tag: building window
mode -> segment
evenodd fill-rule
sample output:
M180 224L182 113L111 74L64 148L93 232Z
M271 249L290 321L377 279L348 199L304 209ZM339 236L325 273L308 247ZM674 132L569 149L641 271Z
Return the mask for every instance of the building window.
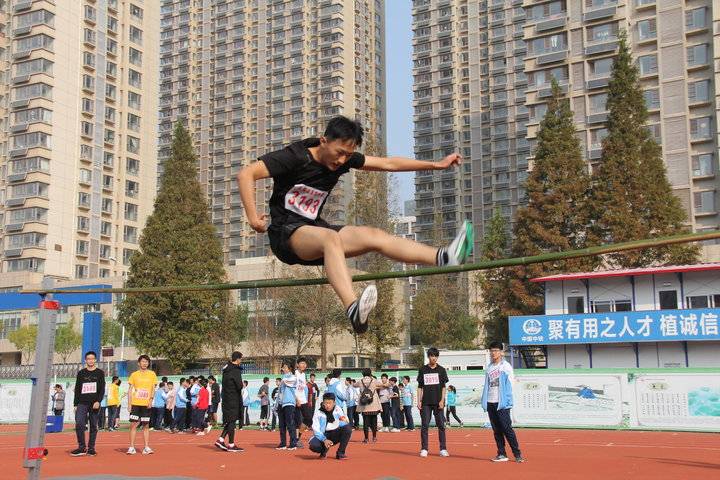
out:
M640 41L653 39L656 38L657 33L656 30L656 20L653 18L645 20L639 21L637 25L638 29L638 37Z
M134 65L140 67L142 66L142 52L132 47L129 47L129 62Z
M14 66L15 71L14 76L21 76L30 75L38 73L43 73L52 74L53 61L43 58L39 58L28 61L17 63Z
M129 91L128 94L128 106L131 108L138 110L141 108L141 95L131 91Z
M35 83L16 88L13 89L13 100L18 101L29 100L35 98L44 98L50 100L52 99L52 88L50 85L43 83Z
M135 250L131 249L123 249L123 265L128 266L130 265L132 256L135 252Z
M109 77L116 77L117 73L117 64L113 62L109 61L107 61L106 66L106 75Z
M609 23L607 24L599 25L588 28L588 42L601 42L616 38L618 29L617 23Z
M110 245L100 245L99 250L99 257L100 259L104 259L106 260L110 258L111 254L111 249Z
M698 8L687 11L685 15L686 27L687 30L691 30L703 28L707 27L707 11L704 7L702 8Z
M90 184L92 181L92 171L88 169L81 168L79 171L79 180L81 183Z
M111 236L112 230L112 226L111 222L103 221L101 223L100 235L108 237Z
M688 97L690 103L706 102L710 100L710 84L709 80L704 80L695 82L688 83Z
M692 140L698 140L707 139L711 138L711 117L702 117L690 119L690 131Z
M75 270L75 278L80 279L84 278L88 278L88 274L89 270L87 265L76 265Z
M647 110L654 110L660 108L659 89L652 89L643 91L643 95L645 102Z
M699 45L695 45L687 48L687 62L689 67L696 66L707 65L708 61L708 44L701 44Z
M25 54L37 49L45 49L52 52L54 39L48 35L42 34L38 35L35 35L18 39L14 41L14 53Z
M692 167L693 177L709 176L714 174L714 157L713 153L706 153L704 154L696 155L692 157Z
M715 213L716 210L715 205L715 193L714 189L709 191L696 192L694 193L695 213L698 214L711 213Z
M137 221L138 217L138 205L137 205L130 203L125 203L125 219L128 220L133 221Z
M139 174L139 170L140 164L139 160L128 158L126 164L126 172L131 175L135 175L135 176Z
M77 240L76 243L76 255L81 256L88 256L89 252L89 242L85 240Z
M18 272L22 271L39 272L44 272L44 260L37 258L27 258L23 259L10 260L6 262L6 272Z
M87 217L82 216L78 216L77 219L77 230L80 231L84 232L88 232L90 228L90 219Z
M143 9L134 4L130 4L130 14L134 19L138 21L142 21L143 17Z
M658 72L657 55L653 54L654 55L648 55L642 56L638 58L639 69L641 75L646 75L655 74Z
M24 124L28 124L40 122L47 123L51 123L52 117L52 111L44 108L37 107L25 110L16 111L12 113L12 125Z
M591 301L592 312L595 313L611 312L630 311L632 310L632 304L631 300L627 299L619 299L615 300Z
M54 14L44 9L36 10L26 13L14 16L15 26L14 28L24 28L39 25L47 25L53 28L54 22Z
M18 311L19 312L6 312L0 313L0 339L7 339L10 332L14 331L19 329L21 325L22 313ZM14 271L9 269L8 269L8 271Z
M678 298L676 290L670 290L668 291L660 291L659 296L660 310L673 310L678 309Z
M136 27L131 25L129 31L129 40L138 45L142 45L142 30Z
M129 136L127 136L127 140L126 149L129 153L135 153L135 154L139 153L140 147L140 139L135 137Z
M141 88L141 73L129 68L128 73L128 81L130 85L136 88Z
M720 294L712 294L710 295L686 296L686 307L691 309L710 308L716 308L720 307Z
M593 114L605 112L607 111L607 102L608 96L605 92L601 94L593 95L589 97L590 101L590 113Z
M127 128L132 131L139 132L141 127L140 121L140 117L136 115L131 113L127 113Z
M27 149L36 147L47 148L47 149L51 148L51 137L49 134L42 132L35 132L31 133L19 135L13 137L13 149Z
M123 238L126 243L133 243L133 244L137 243L137 227L127 226L128 225L124 226L124 231Z
M113 200L110 198L102 198L101 211L104 213L111 214L113 209Z
M78 203L80 207L89 208L90 206L90 194L85 192L79 192L78 195Z
M128 180L126 180L126 196L133 197L133 198L138 196L139 192L139 184L136 182Z

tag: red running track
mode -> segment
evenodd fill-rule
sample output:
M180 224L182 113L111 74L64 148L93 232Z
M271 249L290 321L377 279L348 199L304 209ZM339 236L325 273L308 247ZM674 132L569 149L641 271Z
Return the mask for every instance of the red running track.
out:
M448 430L448 446L451 458L438 457L437 431L430 430L430 457L419 458L419 432L381 433L376 444L362 445L362 432L355 432L348 450L348 461L334 460L334 451L323 461L306 449L290 452L277 451L273 448L278 442L278 433L254 431L237 432L238 444L246 449L244 453L224 453L212 445L217 436L215 429L207 436L170 434L163 432L151 432L151 445L156 452L153 456L126 456L128 432L99 432L97 447L98 456L73 458L67 454L75 445L73 431L46 435L46 446L50 452L42 467L42 477L101 474L144 476L176 475L202 479L247 479L270 478L275 473L289 472L294 478L361 480L392 478L405 480L455 478L463 480L501 475L502 480L524 479L580 480L645 479L660 480L700 478L720 478L720 434L622 431L545 430L523 429L517 430L526 463L493 463L488 460L496 454L491 430L466 428ZM0 428L0 463L3 467L0 479L17 479L26 477L20 463L25 436L15 428Z

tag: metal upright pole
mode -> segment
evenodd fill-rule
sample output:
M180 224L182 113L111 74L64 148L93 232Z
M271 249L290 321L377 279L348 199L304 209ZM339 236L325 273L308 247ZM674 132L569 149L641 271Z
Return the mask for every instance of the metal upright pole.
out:
M52 294L41 295L39 308L38 325L35 359L35 366L31 375L32 387L28 426L23 457L23 467L28 469L28 479L39 479L42 462L47 452L43 444L45 435L50 387L50 377L53 358L57 311L59 310L59 303L52 300ZM53 289L53 278L45 278L42 282L42 289Z

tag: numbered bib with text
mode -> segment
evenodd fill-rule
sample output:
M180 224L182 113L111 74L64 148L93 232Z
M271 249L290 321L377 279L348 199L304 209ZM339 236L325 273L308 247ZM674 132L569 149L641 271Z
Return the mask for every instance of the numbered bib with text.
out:
M95 382L87 382L82 384L81 391L82 394L88 394L97 393L97 383Z
M146 400L149 399L149 391L146 389L137 389L135 392L135 398L140 399Z
M327 192L310 187L303 184L296 184L285 196L285 209L291 211L309 219L313 220L317 218L319 210L328 194Z
M437 385L440 383L439 378L439 374L435 373L426 373L428 374L424 374L424 384L427 385Z

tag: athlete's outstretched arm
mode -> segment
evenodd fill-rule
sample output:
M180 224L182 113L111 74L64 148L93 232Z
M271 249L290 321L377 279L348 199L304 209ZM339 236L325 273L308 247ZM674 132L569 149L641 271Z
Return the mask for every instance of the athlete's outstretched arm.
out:
M249 223L254 230L261 233L267 231L267 214L258 215L255 201L256 195L255 182L260 179L269 178L270 174L264 162L257 161L241 169L237 176L237 180L241 199Z
M462 163L462 158L457 152L447 156L438 162L425 161L412 159L401 157L382 157L366 156L364 165L361 170L398 172L407 171L430 170L443 170Z

